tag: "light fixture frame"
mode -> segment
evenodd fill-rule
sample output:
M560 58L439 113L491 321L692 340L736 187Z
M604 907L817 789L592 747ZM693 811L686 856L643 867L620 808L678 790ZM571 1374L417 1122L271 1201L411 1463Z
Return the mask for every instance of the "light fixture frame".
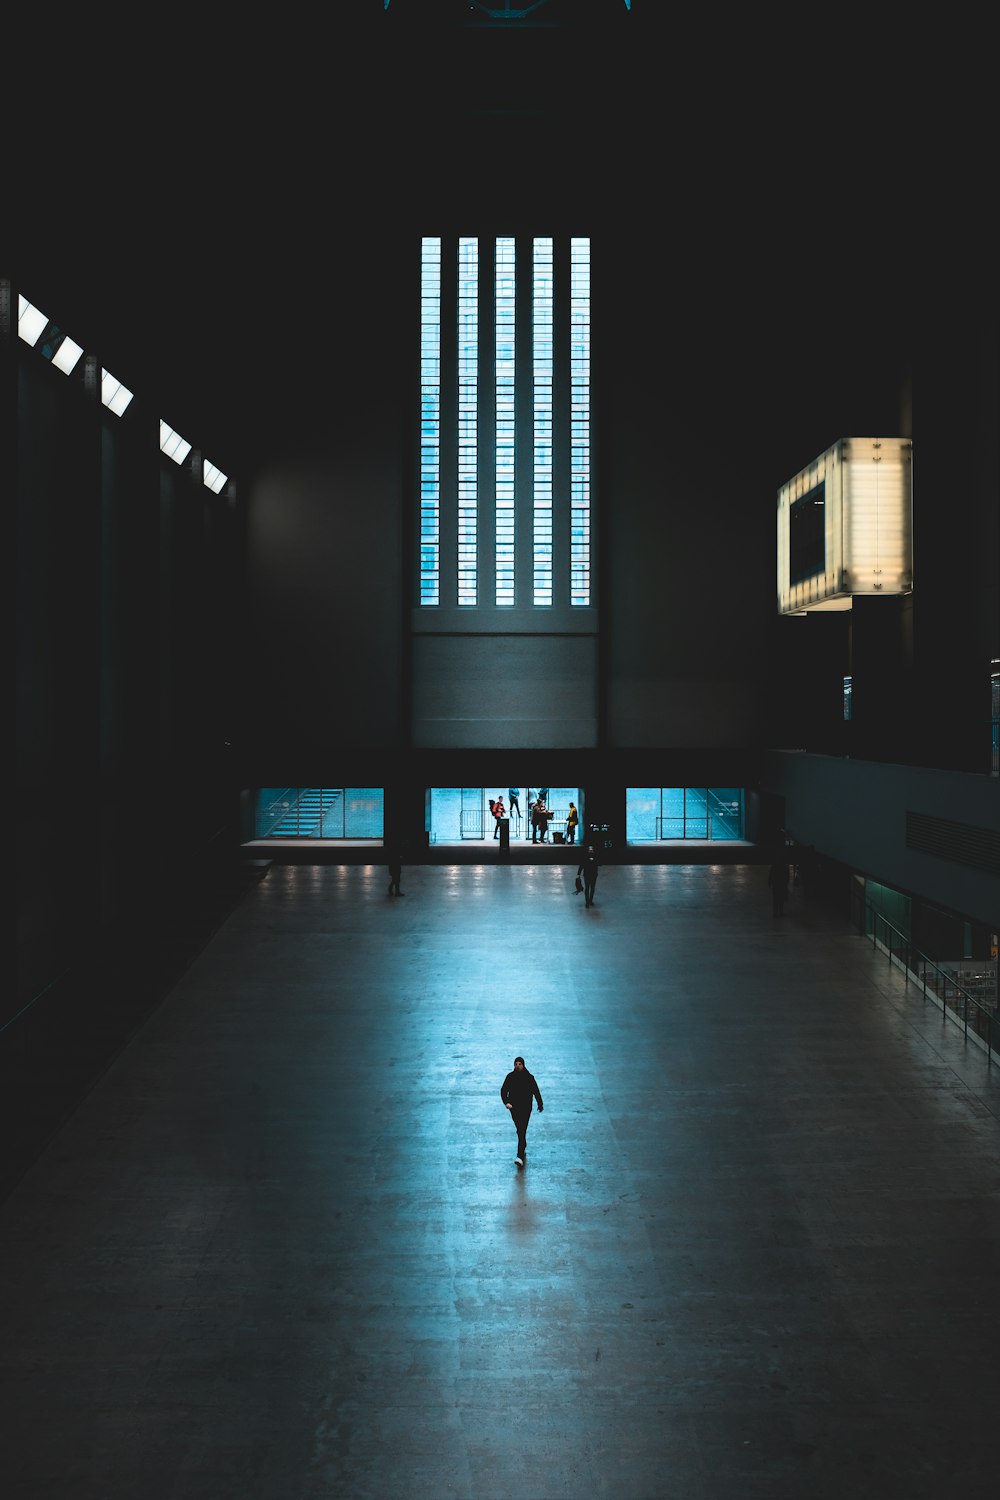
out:
M854 597L904 595L913 589L912 532L912 441L906 437L880 438L849 437L840 439L779 489L777 500L777 607L781 615L797 615L815 611L850 610ZM824 556L821 569L791 582L791 511L796 502L818 492L822 486Z

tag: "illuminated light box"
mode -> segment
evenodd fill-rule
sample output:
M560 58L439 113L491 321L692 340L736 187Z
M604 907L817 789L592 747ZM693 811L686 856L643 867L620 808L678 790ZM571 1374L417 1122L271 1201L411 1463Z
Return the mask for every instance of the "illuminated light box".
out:
M779 614L851 609L854 596L906 594L912 592L912 441L904 438L842 438L778 490L777 510L777 581Z

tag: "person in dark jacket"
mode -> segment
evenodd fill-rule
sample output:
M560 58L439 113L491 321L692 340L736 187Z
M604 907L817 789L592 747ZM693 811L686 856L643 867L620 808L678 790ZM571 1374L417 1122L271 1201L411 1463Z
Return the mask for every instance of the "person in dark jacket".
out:
M583 860L577 869L577 877L582 878L586 906L590 907L593 903L595 889L598 872L598 861L594 845L587 845Z
M526 1068L523 1056L517 1056L514 1061L514 1068L505 1078L500 1088L500 1097L511 1115L517 1130L518 1143L516 1161L517 1165L523 1167L526 1161L526 1133L532 1111L533 1100L537 1101L539 1113L543 1111L543 1101L536 1079Z

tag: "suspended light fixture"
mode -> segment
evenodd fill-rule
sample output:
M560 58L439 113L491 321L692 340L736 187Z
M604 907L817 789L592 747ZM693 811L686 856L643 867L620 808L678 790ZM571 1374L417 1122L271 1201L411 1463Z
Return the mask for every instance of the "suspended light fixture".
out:
M850 610L854 597L865 595L900 595L912 592L912 441L902 438L842 438L779 489L777 504L777 598L779 613L787 615L823 610Z

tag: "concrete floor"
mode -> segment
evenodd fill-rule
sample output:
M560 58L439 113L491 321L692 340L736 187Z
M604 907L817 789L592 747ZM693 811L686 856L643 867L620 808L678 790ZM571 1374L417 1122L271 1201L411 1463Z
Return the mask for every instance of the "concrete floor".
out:
M602 870L592 911L574 893L570 866L493 864L404 868L403 898L388 898L382 865L274 865L251 889L0 1206L0 1490L5 1500L672 1500L967 1500L997 1494L1000 1073L836 915L793 894L784 919L772 919L764 866L620 865ZM547 1108L531 1122L526 1170L513 1164L515 1137L498 1089L517 1052L537 1075Z

